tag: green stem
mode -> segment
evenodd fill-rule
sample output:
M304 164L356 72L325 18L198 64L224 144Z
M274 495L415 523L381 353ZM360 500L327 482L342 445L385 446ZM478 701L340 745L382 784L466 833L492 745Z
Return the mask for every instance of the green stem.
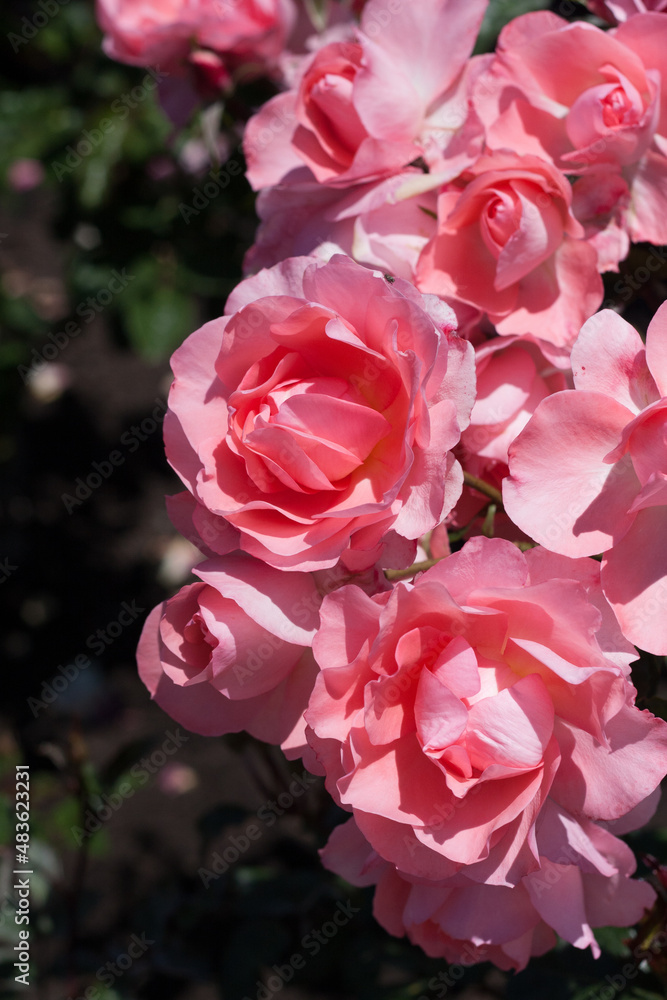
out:
M390 581L395 581L409 578L417 573L429 569L441 560L437 559L430 559L419 563L416 563L407 569L385 570L385 576Z
M465 484L486 496L494 503L499 510L503 510L503 504L502 495L500 491L490 484L479 478L465 471L464 470L463 475Z

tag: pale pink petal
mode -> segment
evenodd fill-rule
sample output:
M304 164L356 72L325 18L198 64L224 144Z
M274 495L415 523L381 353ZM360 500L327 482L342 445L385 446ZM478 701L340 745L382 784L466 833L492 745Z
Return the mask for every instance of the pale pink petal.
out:
M536 767L540 764L553 730L554 711L553 703L541 678L534 674L520 680L510 688L501 691L496 697L479 700L470 708L466 743L473 765L482 769L494 762L513 767Z
M632 706L625 706L605 727L611 750L603 746L589 734L562 721L556 723L557 734L562 753L562 761L552 787L552 796L570 812L576 815L582 813L594 820L617 819L625 815L654 791L667 770L667 724L647 711L641 712Z
M605 458L617 445L632 414L625 406L599 393L568 390L547 397L538 407L528 424L511 446L509 456L510 476L503 482L503 497L507 512L519 527L541 544L562 554L572 556L591 555L610 548L629 528L634 516L626 514L638 490L639 484L628 455L615 463L605 463Z
M659 393L648 369L644 345L637 331L613 310L605 309L592 316L583 326L571 354L574 383L577 389L601 393L624 405L634 414L659 398Z
M595 957L599 957L600 951L587 919L584 893L581 872L577 866L556 864L544 858L541 872L528 876L524 883L535 908L548 925L554 928L559 935L576 947L582 949L590 946Z
M667 157L651 148L637 165L631 185L631 195L626 215L626 224L632 242L646 241L660 247L667 242Z
M646 341L646 358L649 369L655 381L661 396L667 396L667 303L663 303L657 310L648 327Z
M386 0L370 0L365 5L361 23L362 33L379 45L400 72L404 72L419 93L425 109L452 84L463 68L473 48L486 6L485 0L470 0L464 5L453 0L420 0L419 4L401 3L396 11L387 8ZM447 44L443 50L442 40L446 38Z
M584 321L596 311L603 299L603 284L597 266L597 255L593 247L584 241L566 237L551 257L521 280L518 284L515 309L507 316L493 306L488 312L500 334L531 333L558 346L568 347L574 342Z
M259 562L248 556L237 554L221 559L200 563L195 570L197 575L222 595L238 602L257 623L284 641L300 645L310 645L318 627L320 598L312 576L305 573L285 573Z
M247 163L246 177L255 191L295 178L306 179L310 173L292 143L292 136L297 125L296 114L296 98L293 91L270 98L246 124L244 136L244 152Z
M605 594L614 611L625 636L642 649L660 655L667 655L667 565L664 558L667 547L667 505L644 508L637 513L634 522L625 535L605 557L602 569L602 583Z

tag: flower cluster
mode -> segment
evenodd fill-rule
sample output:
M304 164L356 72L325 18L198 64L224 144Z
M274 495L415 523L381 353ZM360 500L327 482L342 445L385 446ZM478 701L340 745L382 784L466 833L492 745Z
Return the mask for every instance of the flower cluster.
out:
M311 37L293 0L133 3L99 0L108 51L120 59L232 68L260 63L283 87L248 120L244 138L249 183L259 194L260 231L247 259L248 276L229 297L225 314L193 333L175 353L165 433L166 456L186 488L168 501L172 522L202 553L197 579L149 615L139 649L139 671L154 699L182 725L209 736L244 730L299 757L349 816L321 853L326 866L358 885L374 885L376 918L388 929L451 961L491 960L504 969L520 969L560 938L599 955L594 927L637 923L656 898L650 884L632 879L635 857L619 837L651 818L667 766L667 723L638 707L629 669L640 649L667 655L667 303L658 308L645 340L613 310L603 308L602 272L616 270L633 242L667 243L667 22L662 3L589 3L613 28L540 11L517 17L503 29L493 54L472 56L487 0L385 0L325 5L322 31Z

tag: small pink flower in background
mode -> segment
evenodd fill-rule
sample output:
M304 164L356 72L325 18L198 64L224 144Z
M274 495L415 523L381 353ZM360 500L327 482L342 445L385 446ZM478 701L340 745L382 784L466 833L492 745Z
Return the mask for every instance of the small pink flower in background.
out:
M660 307L648 328L645 348L638 333L611 310L604 310L585 324L571 354L575 389L558 393L544 400L510 449L510 478L505 481L503 493L506 509L517 525L545 547L572 557L604 553L601 582L625 635L639 647L661 655L667 653L667 364L667 304Z
M586 0L586 4L593 13L613 24L617 24L637 15L651 11L667 11L667 0Z
M402 170L430 147L430 132L435 129L441 138L442 152L466 122L468 115L467 101L458 86L487 4L485 0L472 0L464 5L450 0L421 0L420 4L400 3L393 12L383 0L369 0L364 9L356 41L333 42L320 49L303 67L300 79L291 91L269 100L248 123L244 142L249 181L256 190L282 183L306 182L314 177L318 183L342 186L380 178ZM264 140L274 131L271 142ZM442 37L448 38L445 50Z
M516 888L525 877L541 872L540 831L550 847L542 852L555 861L577 835L573 827L643 815L655 807L655 791L667 767L667 723L635 708L628 666L637 653L623 637L600 588L599 565L591 559L570 560L537 548L523 554L508 541L477 537L408 584L398 582L392 591L369 597L348 586L325 598L313 651L320 668L306 715L307 767L326 776L328 791L349 811L377 854L410 880L434 883L463 876L472 884Z
M407 282L391 282L345 257L337 255L327 262L295 257L242 282L228 300L227 315L195 332L173 356L174 376L165 423L165 442L169 461L191 491L172 502L172 518L190 539L201 536L203 550L223 553L239 547L271 565L289 570L315 570L334 566L342 556L347 569L360 571L373 565L379 557L408 566L418 538L443 520L460 494L463 474L451 453L468 421L474 397L473 347L456 336L454 314L435 298L423 297Z
M560 348L570 348L583 322L601 304L603 290L594 249L583 240L584 230L571 213L571 187L564 175L549 162L533 155L521 156L504 151L481 157L461 177L443 188L438 200L438 232L421 253L415 281L421 290L467 303L485 312L502 335L529 333Z
M176 595L154 609L146 621L138 649L139 674L158 704L176 721L188 729L206 735L217 735L244 730L270 743L283 743L286 750L302 745L303 716L315 673L310 647L318 622L319 593L311 574L283 574L246 556L236 554L201 563L194 571L203 581L185 586Z
M18 192L30 191L42 184L46 176L44 168L39 161L31 158L21 158L12 162L7 171L7 182L12 189Z
M594 175L601 204L607 202L604 209L633 241L667 242L667 203L664 198L667 182L667 17L651 11L627 21L611 32L583 21L569 23L551 13L539 11L513 19L501 32L495 57L477 80L474 98L475 108L485 125L489 147L550 158L566 174ZM618 262L619 245L613 252L610 266L615 270ZM602 257L602 266L609 266L609 247ZM595 197L595 187L585 197Z
M357 886L376 885L373 909L375 918L390 934L406 936L430 956L466 966L489 960L501 969L521 971L531 959L555 947L558 935L578 948L590 947L597 958L601 953L591 928L627 925L638 921L655 900L655 890L646 882L631 880L636 864L631 849L599 825L579 819L550 804L535 838L540 857L540 869L512 887L476 883L463 875L431 882L406 875L372 848L353 819L335 829L321 854L324 865Z
M158 783L162 792L168 795L177 796L183 795L199 786L199 778L197 772L190 766L172 761L166 764L158 773Z

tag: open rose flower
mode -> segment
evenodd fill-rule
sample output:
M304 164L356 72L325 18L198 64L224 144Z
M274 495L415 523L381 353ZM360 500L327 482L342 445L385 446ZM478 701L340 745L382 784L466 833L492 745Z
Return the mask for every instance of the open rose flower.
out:
M185 3L181 0L97 0L97 16L105 35L103 46L108 56L119 61L141 66L158 65L175 69L184 60L192 58L195 69L202 63L201 70L210 76L213 52L223 56L231 68L243 63L267 64L276 60L282 51L296 15L292 0L201 0Z
M396 936L406 935L430 956L466 966L489 960L502 969L520 971L532 956L540 955L557 945L556 933L577 948L590 947L596 958L601 954L592 927L625 926L637 922L655 900L655 890L647 883L630 879L636 864L631 850L611 833L588 821L582 821L550 803L538 825L536 839L540 868L512 887L476 883L462 875L438 881L410 878L382 859L366 840L353 819L335 829L321 855L325 866L357 886L376 885L373 914L382 926ZM433 989L443 986L440 976L428 982Z
M418 577L413 585L398 582L391 592L369 597L350 585L326 597L313 650L320 669L306 715L306 737L314 753L305 757L308 768L326 774L327 789L354 817L359 828L381 858L412 879L437 881L461 874L474 883L513 887L541 866L536 834L560 809L580 822L621 819L649 799L667 770L667 723L635 707L628 665L637 653L623 638L599 587L599 565L592 560L570 560L536 548L523 554L507 540L477 537Z
M248 123L244 143L249 181L256 190L288 181L315 179L321 184L345 186L398 172L422 154L428 155L434 134L438 136L438 156L469 120L463 72L487 4L485 0L469 0L464 4L451 0L423 0L419 3L386 4L386 0L370 0L364 7L357 41L332 42L322 47L304 66L299 82L291 91L269 100ZM472 131L482 136L481 125L472 123Z
M311 574L284 574L249 557L236 554L203 562L193 570L202 582L188 585L152 611L144 627L137 654L140 676L161 708L186 728L205 735L219 735L244 729L264 741L284 744L285 750L300 743L303 727L301 722L316 672L310 648L318 624L319 592Z
M604 552L601 578L604 591L626 636L639 646L657 654L667 654L667 380L667 305L661 306L648 328L646 348L637 332L611 310L602 311L585 324L571 354L575 389L557 393L543 401L510 450L510 478L505 481L503 492L506 509L517 525L534 539L554 551L573 557Z
M620 224L632 241L667 243L667 17L652 11L630 19L610 32L580 20L571 24L551 13L539 11L514 19L501 33L495 58L477 81L474 99L476 110L486 125L488 146L547 157L568 174L594 174L608 213L612 211L611 195L617 197L615 226Z
M227 301L227 315L194 332L172 358L175 376L164 426L167 457L190 490L173 509L175 523L189 535L217 523L232 530L212 531L208 549L222 553L238 547L276 567L295 570L314 570L334 566L342 555L347 568L361 570L371 566L382 555L409 564L417 538L439 523L460 496L463 474L450 452L467 423L474 398L474 360L472 347L454 334L454 313L435 299L423 298L407 281L390 282L345 257L337 255L327 262L295 257L242 282Z
M571 189L568 180L552 164L535 156L518 156L506 151L480 157L458 180L444 186L438 198L438 232L421 253L417 269L417 286L424 291L462 301L485 311L502 335L530 333L561 348L571 346L584 320L592 314L602 301L602 287L595 250L582 240L584 230L571 213Z

